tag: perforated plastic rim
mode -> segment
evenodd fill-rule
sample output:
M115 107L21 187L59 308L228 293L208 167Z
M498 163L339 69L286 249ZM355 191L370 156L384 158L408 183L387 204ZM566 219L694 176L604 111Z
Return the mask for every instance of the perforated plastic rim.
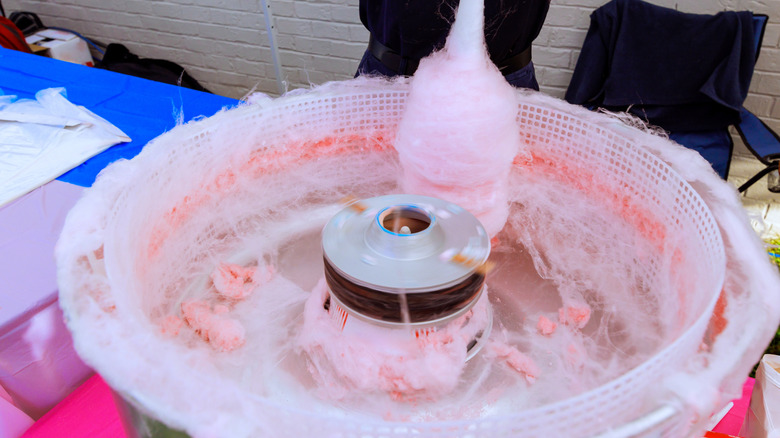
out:
M708 312L704 312L697 322L690 327L673 343L644 363L614 381L577 396L535 409L524 411L519 414L502 418L495 418L447 422L425 423L418 424L398 423L378 422L374 424L379 430L384 430L390 427L398 426L405 430L420 428L428 429L434 427L446 427L451 430L452 426L464 426L466 431L475 426L481 429L479 424L489 423L493 420L519 420L525 417L537 416L543 412L566 410L566 406L574 404L580 405L590 399L594 399L593 394L599 391L608 386L618 388L622 386L621 381L626 380L630 375L635 374L648 363L672 349L676 349L688 333L699 326L702 320L706 323L706 318L711 312L712 306L710 306ZM318 415L305 411L300 411L292 407L280 405L258 398L259 403L278 409L287 410L288 412L301 414L309 417ZM669 175L682 181L678 174L672 171ZM365 426L371 423L367 421L358 423ZM714 307L714 301L717 297L717 293L711 303ZM396 92L394 98L400 97ZM644 136L650 134L639 133ZM608 124L614 124L610 120ZM720 239L719 233L716 239ZM721 243L721 255L722 253L722 241Z

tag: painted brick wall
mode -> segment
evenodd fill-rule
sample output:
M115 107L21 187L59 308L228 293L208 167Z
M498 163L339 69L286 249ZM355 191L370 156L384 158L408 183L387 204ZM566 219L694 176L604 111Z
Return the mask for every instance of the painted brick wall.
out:
M181 64L194 77L213 92L239 99L253 89L275 95L279 93L261 0L4 0L6 12L25 10L37 13L46 25L67 28L104 43L115 42L124 44L134 53L142 57L167 59ZM287 88L292 89L352 77L368 40L368 33L359 22L357 0L268 0L276 29L280 63Z
M260 0L4 0L6 11L25 10L38 13L47 25L69 28L102 42L121 42L142 57L169 59L184 66L190 74L216 93L238 98L254 89L274 95L278 93L274 65ZM280 63L287 88L291 89L352 77L369 35L359 22L357 6L358 0L268 0L276 28ZM554 96L562 97L568 83L589 23L589 13L607 0L552 0L552 6L543 30L534 47L534 58L542 90ZM780 132L780 0L651 0L657 4L693 13L714 13L721 10L750 10L771 16L762 51L746 105Z

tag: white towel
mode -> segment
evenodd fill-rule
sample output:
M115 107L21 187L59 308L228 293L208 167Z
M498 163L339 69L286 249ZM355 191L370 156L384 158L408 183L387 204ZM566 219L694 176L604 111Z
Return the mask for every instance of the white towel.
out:
M52 180L113 145L131 140L126 134L110 123L83 107L77 106L66 99L64 88L50 88L36 92L36 100L15 100L15 96L0 96L0 207L5 204Z

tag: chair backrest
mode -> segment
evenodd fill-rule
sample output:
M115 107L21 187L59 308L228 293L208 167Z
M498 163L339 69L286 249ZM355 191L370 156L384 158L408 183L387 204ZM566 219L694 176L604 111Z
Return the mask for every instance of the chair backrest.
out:
M759 55L764 35L766 29L766 25L768 21L768 16L764 14L753 14L754 43L755 51L756 55L755 56L757 62Z
M767 125L751 112L743 108L741 124L737 125L737 130L748 149L763 163L767 165L774 161L780 160L780 137Z
M738 124L762 41L768 17L747 12L725 12L714 15L688 14L639 0L613 0L593 11L591 23L566 96L567 101L589 107L599 107L614 111L627 111L669 132L673 140L700 153L723 178L727 178L733 145L727 126Z
M774 161L780 160L780 137L765 123L747 109L743 108L741 112L741 121L736 127L739 134L747 148L765 165L769 165ZM764 34L768 20L768 16L761 14L754 14L754 25L756 56L756 62L758 59Z
M763 28L762 20L756 22L753 13L728 11L714 15L688 14L639 0L613 0L593 11L590 24L565 100L575 104L592 104L609 109L621 110L630 107L632 113L670 131L689 131L721 128L739 122L739 112L747 94L755 63L755 46L761 42L754 29L757 25Z
M780 160L780 137L765 123L747 109L743 108L741 112L741 121L736 127L739 134L743 142L753 155L766 165L770 165L774 161ZM768 16L763 14L754 14L753 20L754 26L754 36L756 56L756 62L758 59L766 27L768 20Z

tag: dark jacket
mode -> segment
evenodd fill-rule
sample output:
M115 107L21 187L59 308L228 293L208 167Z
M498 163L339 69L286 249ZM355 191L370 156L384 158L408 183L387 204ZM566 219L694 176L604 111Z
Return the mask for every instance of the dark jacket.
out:
M359 8L361 21L378 41L404 57L414 59L420 59L430 54L433 50L442 48L454 18L454 12L459 0L360 0ZM485 0L485 28L486 40L491 58L495 61L501 61L528 48L539 33L549 8L549 0Z
M756 57L754 46L753 15L749 12L722 12L715 15L688 14L636 0L614 0L592 12L590 27L565 98L571 103L620 110L631 106L631 112L652 123L671 131L682 131L715 129L739 122L739 112L747 95Z

